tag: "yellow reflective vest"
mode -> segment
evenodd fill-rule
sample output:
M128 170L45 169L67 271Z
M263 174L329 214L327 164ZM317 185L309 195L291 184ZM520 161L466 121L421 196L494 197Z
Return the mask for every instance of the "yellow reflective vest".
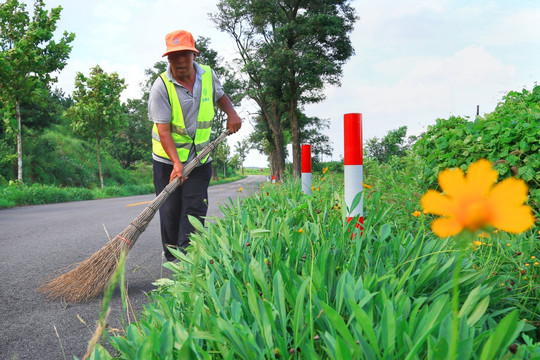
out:
M176 146L180 161L184 162L187 161L191 148L195 145L195 150L197 154L205 147L209 144L210 140L212 122L214 115L213 93L212 72L209 66L200 65L205 71L202 75L202 81L201 96L196 128L195 138L193 139L187 134L182 111L174 83L166 77L165 72L160 75L164 82L168 93L172 113L171 126L171 134ZM153 153L162 158L170 159L160 142L157 126L155 123L152 130L152 149ZM205 163L209 156L206 156L200 163Z

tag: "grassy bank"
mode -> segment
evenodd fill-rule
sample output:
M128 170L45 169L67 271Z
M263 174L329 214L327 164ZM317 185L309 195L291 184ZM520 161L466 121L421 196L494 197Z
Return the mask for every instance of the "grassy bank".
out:
M162 279L150 296L150 302L136 322L108 338L116 353L110 354L98 345L90 359L135 358L324 359L448 359L453 348L458 359L515 359L538 358L540 354L539 264L533 260L540 256L538 228L516 235L498 232L489 238L481 237L463 251L458 251L454 238L440 239L431 232L429 225L433 217L419 213L419 198L426 189L421 180L421 167L417 159L410 157L386 165L366 164L364 199L364 229L361 235L353 222L347 223L343 194L343 175L327 173L313 176L313 196L301 194L299 181L263 185L260 193L223 207L224 218L208 224L206 229L196 223L199 230L186 254L178 253L181 262L165 264L173 273L172 279Z
M148 194L154 193L154 186L150 184L115 186L107 186L102 190L98 188L91 189L76 187L59 187L51 185L45 185L37 184L20 186L13 184L6 186L0 186L0 208L8 208L18 206L48 204L64 202L88 200L117 197L121 197ZM239 175L215 181L211 181L210 186L237 181L245 177L245 176Z

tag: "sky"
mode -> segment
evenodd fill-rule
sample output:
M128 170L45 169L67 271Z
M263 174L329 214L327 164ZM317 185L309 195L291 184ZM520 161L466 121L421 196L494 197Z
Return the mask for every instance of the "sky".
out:
M343 155L343 116L347 113L362 113L363 140L383 137L391 130L407 125L409 135L419 135L438 119L453 116L470 116L473 120L479 105L480 115L492 112L507 92L513 90L531 89L540 79L540 0L492 0L488 1L462 0L358 0L351 2L359 18L350 36L356 54L344 65L341 86L326 86L325 91L326 99L318 104L305 105L304 113L331 121L330 129L324 129L332 142L333 156L322 160L339 160ZM216 12L217 0L97 0L91 1L45 0L46 8L62 6L61 18L57 25L57 35L67 30L76 34L68 64L58 75L58 87L71 95L76 72L88 73L98 63L106 72L117 72L129 85L122 95L124 99L141 97L140 83L145 80L144 71L165 58L161 57L165 50L165 35L172 30L183 29L192 32L195 38L202 36L211 38L210 46L229 63L236 57L234 44L226 34L220 32L210 20L208 14ZM227 140L231 148L253 130L250 124L255 108L252 102L247 101L236 110L245 121L242 129ZM267 166L267 158L251 150L243 166Z

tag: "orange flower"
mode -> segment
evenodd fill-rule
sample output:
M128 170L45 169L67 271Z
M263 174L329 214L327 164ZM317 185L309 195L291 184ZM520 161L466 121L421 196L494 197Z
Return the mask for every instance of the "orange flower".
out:
M323 169L322 173L325 174L328 170L328 165L327 167Z
M423 195L421 202L424 212L442 216L433 221L431 226L434 233L440 237L454 236L465 229L476 231L490 225L503 231L514 233L521 233L532 227L534 223L532 209L528 206L523 204L527 197L528 188L524 181L514 178L508 178L495 185L498 175L497 171L493 169L489 161L482 159L470 165L466 176L461 169L446 169L439 174L438 181L443 193L433 190L429 190Z
M362 182L362 186L365 188L372 189L373 187L367 184L363 183Z
M421 212L417 210L415 211L411 214L415 217L419 217L421 214Z

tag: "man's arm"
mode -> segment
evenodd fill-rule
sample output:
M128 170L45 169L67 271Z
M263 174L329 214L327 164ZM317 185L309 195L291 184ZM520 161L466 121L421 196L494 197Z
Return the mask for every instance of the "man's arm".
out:
M218 108L225 112L228 117L227 122L227 126L231 134L232 133L236 133L241 127L242 123L242 119L238 115L235 110L229 98L224 94L217 102Z
M182 179L183 173L183 165L179 158L175 143L172 137L171 132L171 127L170 123L156 123L161 144L169 157L173 163L173 170L170 176L170 182L176 177Z

